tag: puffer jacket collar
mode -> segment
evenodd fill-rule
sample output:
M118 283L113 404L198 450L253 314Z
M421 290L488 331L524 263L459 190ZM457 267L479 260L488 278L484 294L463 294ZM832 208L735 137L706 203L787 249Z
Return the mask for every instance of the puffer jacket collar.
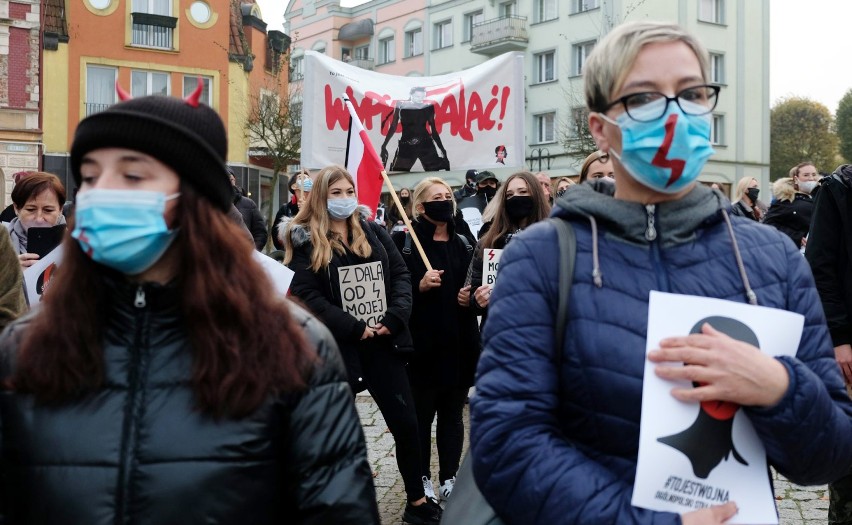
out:
M104 268L104 283L108 301L120 316L128 315L142 309L164 315L178 315L182 304L180 290L176 279L166 284L149 282L139 283L128 280L124 275L108 268Z
M568 219L592 217L610 233L630 242L638 244L648 244L652 240L657 240L665 247L693 240L699 227L711 225L723 220L721 211L730 207L722 195L698 183L690 192L681 199L652 205L644 205L640 203L621 200L596 192L583 185L577 185L558 200L551 215ZM648 238L648 229L649 213L654 214L657 236L653 239Z

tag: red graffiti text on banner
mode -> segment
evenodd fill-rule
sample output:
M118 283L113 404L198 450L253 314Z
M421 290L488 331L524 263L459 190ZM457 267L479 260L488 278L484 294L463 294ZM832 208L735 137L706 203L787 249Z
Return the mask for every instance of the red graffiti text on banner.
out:
M502 130L512 89L507 86L492 85L489 93L484 98L477 90L468 94L463 83L459 81L457 94L454 89L440 88L426 91L426 102L435 105L436 131L440 133L444 126L449 126L451 135L457 136L471 143L474 139L474 130L479 131ZM345 91L355 110L367 130L372 130L377 118L382 134L386 134L391 119L387 118L393 110L395 102L392 97L367 90L360 100L356 99L353 90L349 85ZM328 130L333 130L338 126L343 130L349 130L349 114L342 99L334 97L331 85L326 84L324 91L325 122ZM440 102L429 98L445 94Z

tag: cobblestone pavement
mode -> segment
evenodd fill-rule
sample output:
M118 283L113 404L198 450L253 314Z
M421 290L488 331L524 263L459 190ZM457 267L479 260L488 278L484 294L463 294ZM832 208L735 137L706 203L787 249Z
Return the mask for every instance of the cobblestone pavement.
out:
M402 481L398 472L393 439L376 405L367 392L356 396L356 406L359 413L366 437L369 461L373 469L380 515L384 525L401 525L405 501L405 494ZM827 525L828 494L826 486L802 487L793 484L774 473L776 501L780 517L780 525ZM437 484L437 452L434 442L434 425L433 428L432 463L433 483ZM467 450L469 419L467 407L465 413L465 451Z

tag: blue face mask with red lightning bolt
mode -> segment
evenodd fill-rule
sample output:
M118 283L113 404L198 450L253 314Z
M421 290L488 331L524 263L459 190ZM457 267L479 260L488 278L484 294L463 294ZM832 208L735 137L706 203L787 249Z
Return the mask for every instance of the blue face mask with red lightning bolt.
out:
M603 119L619 127L622 134L622 153L610 151L620 162L632 177L650 189L663 193L672 194L680 192L697 179L707 160L715 152L710 144L711 114L697 116L685 114L676 103L670 103L664 115L650 122L641 122L633 119L625 111L614 121L601 113ZM660 113L662 105L668 102L665 97L630 111L641 119L643 114L656 115ZM707 109L681 99L680 104L696 106L696 114Z

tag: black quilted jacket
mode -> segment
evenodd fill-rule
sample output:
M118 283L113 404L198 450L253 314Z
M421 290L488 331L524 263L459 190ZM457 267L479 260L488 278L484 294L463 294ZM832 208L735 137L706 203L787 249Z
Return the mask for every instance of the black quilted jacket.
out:
M371 471L366 456L364 437L334 340L318 321L294 305L293 312L321 358L305 393L271 398L247 418L215 420L196 410L190 384L191 352L177 304L178 289L167 287L113 283L114 303L110 313L104 347L106 380L102 390L60 406L35 406L30 396L8 392L0 393L0 463L2 522L20 524L83 524L88 525L149 524L370 524L379 523ZM14 323L0 336L0 370L4 379L13 372L17 348L30 320L23 318Z

